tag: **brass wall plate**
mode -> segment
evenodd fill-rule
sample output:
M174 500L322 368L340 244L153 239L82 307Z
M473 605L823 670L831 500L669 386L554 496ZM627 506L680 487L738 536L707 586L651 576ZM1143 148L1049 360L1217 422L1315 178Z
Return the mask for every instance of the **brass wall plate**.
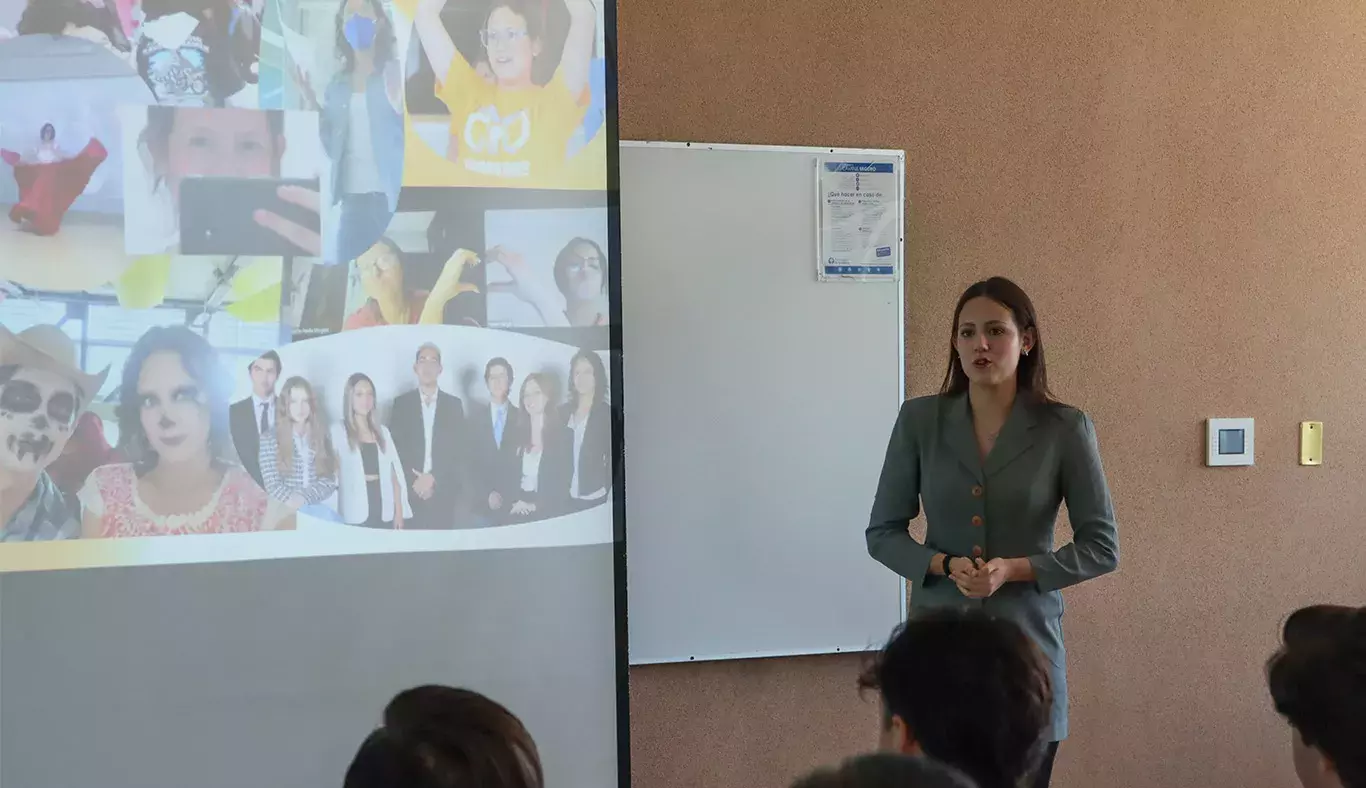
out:
M1300 424L1300 465L1305 466L1319 466L1323 464L1323 422L1307 421Z

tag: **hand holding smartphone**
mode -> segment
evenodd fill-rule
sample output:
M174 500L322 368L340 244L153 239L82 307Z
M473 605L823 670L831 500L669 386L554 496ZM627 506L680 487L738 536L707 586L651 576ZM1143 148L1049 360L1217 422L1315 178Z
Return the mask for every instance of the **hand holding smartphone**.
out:
M180 185L180 253L187 255L298 256L319 257L322 251L319 183L317 179L200 176L186 179Z

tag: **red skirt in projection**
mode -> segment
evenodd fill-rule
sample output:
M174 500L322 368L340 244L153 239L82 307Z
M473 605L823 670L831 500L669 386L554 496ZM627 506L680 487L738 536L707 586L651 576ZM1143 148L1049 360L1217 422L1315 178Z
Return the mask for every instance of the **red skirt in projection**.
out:
M75 199L81 195L95 171L107 158L107 150L98 140L93 139L74 157L50 163L23 162L17 152L0 149L0 158L13 167L20 198L10 211L8 216L16 223L27 222L30 229L39 235L54 235L59 229L63 218Z

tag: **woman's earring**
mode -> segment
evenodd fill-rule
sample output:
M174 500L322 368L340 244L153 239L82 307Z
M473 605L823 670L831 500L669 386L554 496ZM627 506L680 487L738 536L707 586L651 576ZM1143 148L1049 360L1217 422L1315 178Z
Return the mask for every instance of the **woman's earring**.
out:
M1027 357L1029 355L1030 351L1029 349L1025 349L1023 352L1023 355Z

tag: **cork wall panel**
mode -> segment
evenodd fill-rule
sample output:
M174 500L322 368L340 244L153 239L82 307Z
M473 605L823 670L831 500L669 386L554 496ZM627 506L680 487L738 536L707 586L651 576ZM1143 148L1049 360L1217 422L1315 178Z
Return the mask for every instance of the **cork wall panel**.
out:
M974 3L859 0L618 0L622 138L906 149L908 177L907 322L909 392L931 393L943 375L953 302L966 284L997 272L1017 279L1037 302L1055 392L1091 413L1096 423L1122 529L1121 572L1066 592L1073 735L1060 752L1056 786L1236 788L1293 784L1286 733L1265 697L1260 669L1286 612L1309 601L1366 602L1360 563L1366 559L1366 87L1366 6L1358 2L1026 0ZM853 694L858 659L843 657L640 668L633 672L633 772L641 788L780 786L810 765L874 745L876 712ZM1246 415L1258 419L1257 467L1238 470L1202 468L1203 418ZM1324 420L1326 466L1303 469L1296 464L1299 420ZM819 446L825 452L882 451L880 446ZM862 522L850 522L850 539L861 539Z

